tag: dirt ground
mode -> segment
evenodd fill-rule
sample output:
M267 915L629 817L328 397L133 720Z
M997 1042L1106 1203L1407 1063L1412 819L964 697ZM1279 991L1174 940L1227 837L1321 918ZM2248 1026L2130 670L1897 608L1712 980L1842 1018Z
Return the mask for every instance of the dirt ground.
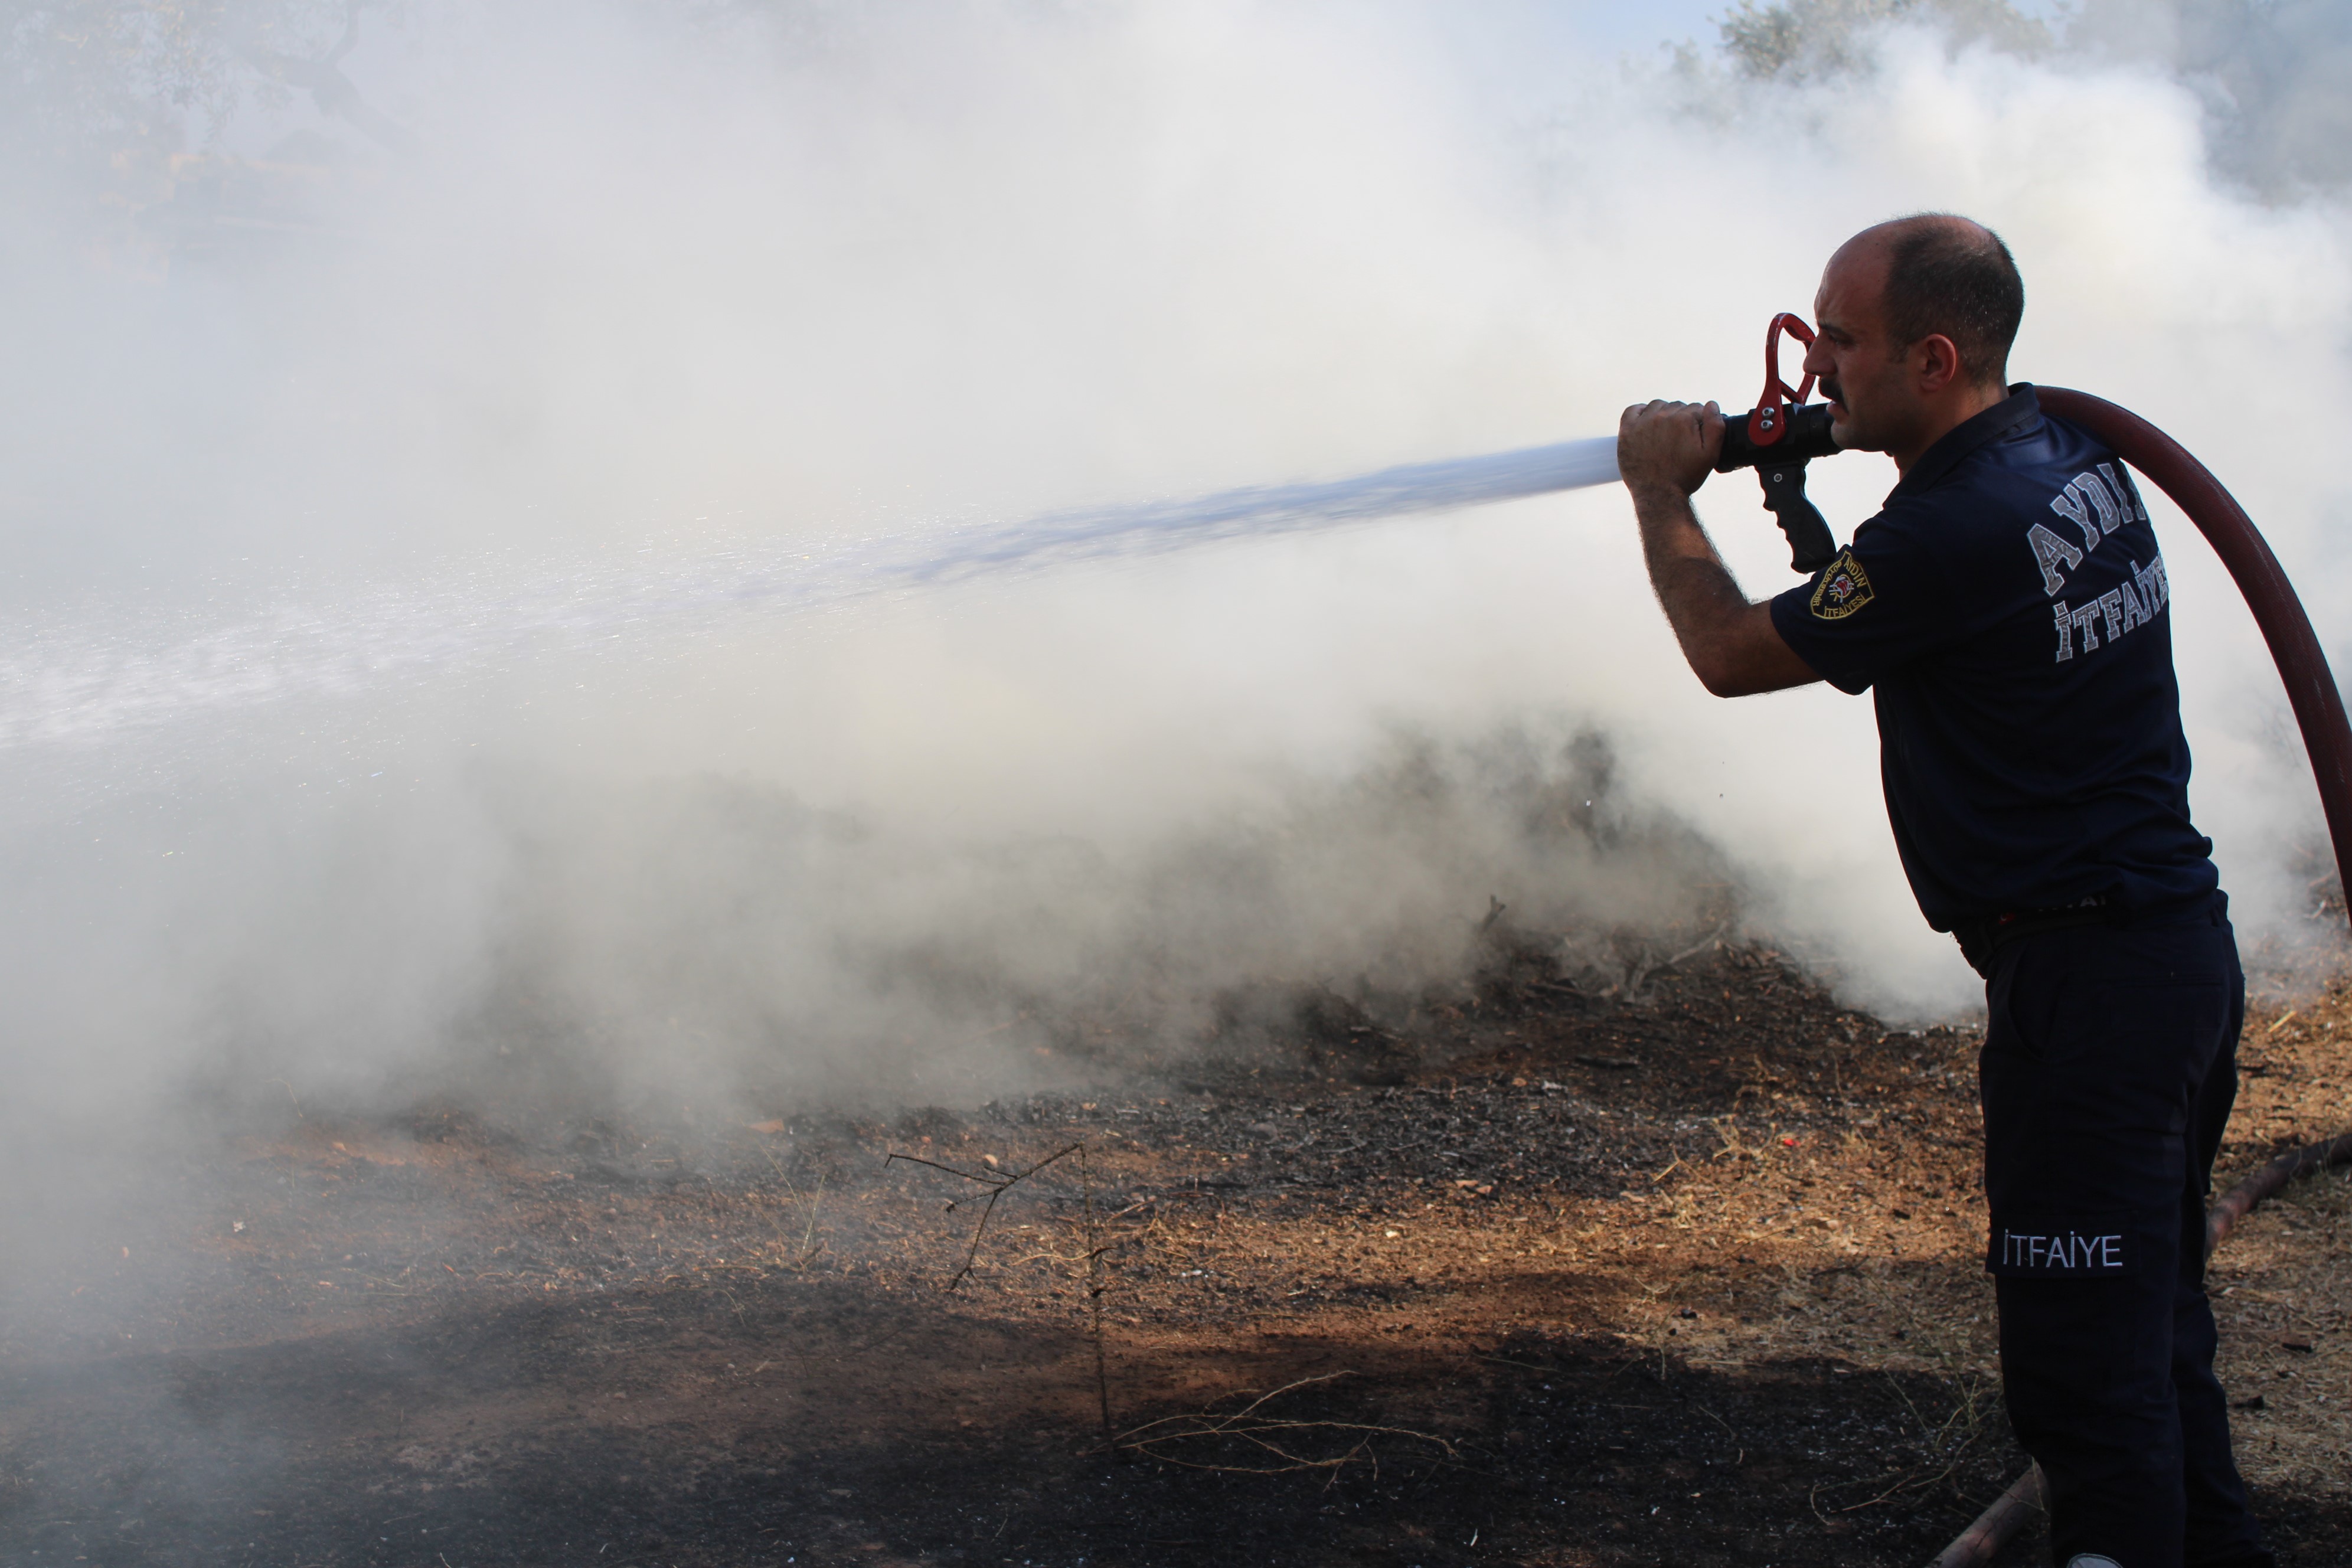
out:
M93 1237L76 1272L0 1340L0 1559L37 1563L619 1564L1922 1564L2021 1467L1997 1399L1968 1030L1899 1033L1837 1005L1776 952L1719 944L1607 991L1535 959L1507 965L1462 995L1391 1009L1316 992L1237 1000L1227 1039L1133 1070L1096 1063L1094 1089L982 1105L657 1128L593 1122L520 1133L441 1107L365 1125L310 1117L189 1172L134 1247ZM2352 1563L2352 1187L2341 1173L2305 1182L2243 1224L2214 1262L2242 1456L2287 1564ZM2352 991L2257 1010L2223 1179L2287 1147L2352 1126Z

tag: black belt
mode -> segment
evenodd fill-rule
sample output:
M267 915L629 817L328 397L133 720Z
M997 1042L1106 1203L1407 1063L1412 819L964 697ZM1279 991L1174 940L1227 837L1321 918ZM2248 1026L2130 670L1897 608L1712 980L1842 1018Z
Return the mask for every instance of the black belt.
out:
M2109 896L2103 893L2068 906L2000 913L1956 923L1952 930L1966 960L1979 975L1989 978L1997 951L2012 942L2053 931L2107 923L2116 914Z

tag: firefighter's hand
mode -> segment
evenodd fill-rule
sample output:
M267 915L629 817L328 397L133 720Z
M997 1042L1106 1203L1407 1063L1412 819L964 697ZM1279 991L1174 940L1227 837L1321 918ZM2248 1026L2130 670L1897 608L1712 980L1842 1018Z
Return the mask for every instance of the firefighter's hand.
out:
M1687 498L1704 484L1722 449L1726 425L1717 405L1711 400L1703 405L1661 400L1627 407L1621 420L1617 457L1622 479L1631 491L1668 489Z

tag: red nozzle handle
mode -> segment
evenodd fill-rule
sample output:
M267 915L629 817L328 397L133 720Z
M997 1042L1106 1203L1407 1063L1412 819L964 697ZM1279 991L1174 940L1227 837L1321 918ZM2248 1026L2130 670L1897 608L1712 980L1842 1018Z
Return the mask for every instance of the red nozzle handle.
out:
M1792 388L1783 379L1780 369L1780 335L1785 331L1809 349L1817 334L1799 315L1786 311L1776 314L1769 325L1765 350L1766 375L1764 388L1748 420L1748 434L1752 444L1759 447L1772 446L1781 439L1789 427L1789 411L1804 400L1814 385L1814 376L1808 372L1800 384Z

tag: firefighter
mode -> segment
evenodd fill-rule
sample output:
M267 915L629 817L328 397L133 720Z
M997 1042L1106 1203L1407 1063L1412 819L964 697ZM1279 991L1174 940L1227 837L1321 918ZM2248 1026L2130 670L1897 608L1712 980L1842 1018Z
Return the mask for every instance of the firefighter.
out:
M1929 925L1952 934L1987 984L1988 1028L1979 1065L1988 1205L2005 1401L2018 1439L2044 1471L2056 1561L2074 1568L2270 1568L2233 1458L2203 1276L2203 1212L2211 1167L2234 1095L2244 984L2210 844L2191 822L2164 565L2145 505L2120 459L2081 430L2040 411L2031 384L2006 385L2006 358L2023 310L2023 287L2009 249L1990 229L1958 216L1925 214L1865 229L1834 253L1815 299L1820 332L1804 363L1827 398L1838 446L1890 454L1900 480L1834 561L1789 593L1751 604L1722 563L1691 508L1724 438L1717 406L1659 401L1625 410L1618 448L1654 588L1687 661L1709 692L1728 698L1825 680L1846 694L1874 693L1886 806L1904 868Z

